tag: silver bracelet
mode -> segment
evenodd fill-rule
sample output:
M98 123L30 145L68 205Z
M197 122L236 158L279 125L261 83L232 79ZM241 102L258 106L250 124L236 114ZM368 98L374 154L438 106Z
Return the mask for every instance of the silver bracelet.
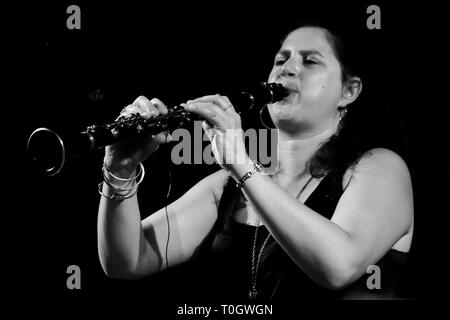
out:
M140 169L139 174L136 174L135 177L128 179L124 179L115 176L106 168L105 163L102 168L103 174L103 181L100 182L98 186L98 191L100 195L108 199L112 200L116 202L121 202L126 199L130 198L136 194L138 189L139 184L143 181L145 175L145 171L144 167L142 163L140 163ZM120 187L116 186L109 181L107 176L105 173L120 181L129 182L134 182L131 187ZM103 183L106 183L113 191L111 195L107 195L103 193ZM135 190L125 194L119 193L122 191L129 191L131 190ZM140 179L136 182L137 177Z
M102 166L104 182L112 188L117 191L126 191L134 189L136 187L142 182L145 175L145 171L144 167L142 163L140 163L139 167L140 169L139 174L136 174L135 177L129 179L125 179L117 177L110 172L105 165ZM117 180L127 182L134 182L134 184L130 187L120 187L115 185L110 181L105 173L105 172L112 177ZM137 177L140 177L138 181L136 182Z
M116 202L121 202L126 199L130 198L136 194L138 189L138 186L135 186L136 190L135 191L128 194L124 195L114 192L113 191L112 195L107 195L103 193L103 182L105 181L101 181L98 186L98 191L100 194L102 196L108 199L112 200Z
M251 177L257 173L262 172L264 169L264 167L260 164L258 162L254 162L254 165L252 169L248 171L237 181L236 186L236 187L241 188L244 182Z
M112 177L116 180L124 182L128 182L136 180L144 171L144 167L141 161L139 164L140 172L131 178L121 178L114 175L107 167L105 163L103 163L103 165L102 169L105 171Z

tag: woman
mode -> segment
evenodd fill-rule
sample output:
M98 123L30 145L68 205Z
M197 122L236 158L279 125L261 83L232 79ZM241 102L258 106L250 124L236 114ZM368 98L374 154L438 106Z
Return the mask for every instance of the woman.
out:
M211 264L204 268L205 275L220 274L221 280L209 281L212 290L228 292L227 285L233 284L236 297L275 299L322 296L342 298L364 297L377 291L367 289L365 276L369 266L376 265L382 269L381 277L392 273L398 260L403 260L410 248L413 231L413 202L411 182L407 166L397 153L381 147L342 156L337 148L332 157L326 156L338 139L345 115L362 90L362 81L343 64L339 50L339 39L326 29L312 25L298 28L288 34L276 56L268 82L277 82L289 89L290 94L281 101L268 106L271 118L278 131L279 169L274 175L267 175L248 157L243 140L240 117L227 97L218 95L206 96L187 102L184 108L205 118L203 127L212 142L215 156L223 169L202 180L176 201L141 221L136 194L136 175L143 176L138 166L156 150L160 144L171 139L163 134L111 146L106 149L104 164L105 183L103 183L98 222L98 241L100 261L107 275L118 278L135 278L156 273L170 266L178 265L198 256L210 256ZM141 96L124 110L123 117L136 112L147 118L167 113L165 105L157 99L150 100ZM390 287L384 294L393 294ZM170 244L166 247L170 231Z

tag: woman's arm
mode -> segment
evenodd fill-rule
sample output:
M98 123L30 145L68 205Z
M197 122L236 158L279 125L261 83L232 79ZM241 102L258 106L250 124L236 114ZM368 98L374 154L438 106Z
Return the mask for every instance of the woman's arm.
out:
M164 208L152 214L141 222L141 218L137 198L134 196L120 203L115 202L102 197L99 208L98 221L98 250L101 264L106 274L112 277L125 279L141 277L163 270L166 266L165 252L168 234L167 221ZM169 266L173 266L187 260L206 236L217 218L217 202L220 196L221 188L224 184L228 175L223 169L200 181L185 194L167 207L170 225L170 241L168 251ZM105 194L108 189L104 189Z
M257 174L243 183L243 190L276 240L296 263L301 268L315 281L323 286L331 288L341 288L351 283L365 272L368 265L376 263L408 230L412 222L413 210L412 188L408 170L402 159L393 152L383 149L375 149L357 164L340 200L331 221L299 202L267 176ZM252 168L245 149L240 117L234 109L228 98L218 95L210 95L189 102L185 107L188 111L196 113L207 119L202 124L213 145L213 151L220 164L231 173L236 180Z
M98 251L101 264L106 274L116 278L134 278L153 273L161 270L166 267L165 249L168 236L165 208L154 213L141 223L141 216L136 195L119 203L103 197L101 197L98 216ZM178 200L167 207L171 232L169 247L167 253L170 266L187 260L207 234L217 217L217 198L228 174L223 171L219 171L202 180ZM114 144L106 147L104 162L109 172L121 178L129 178L134 176L137 165L149 157L161 144L170 141L170 136L167 131L154 135L141 135L135 139ZM133 103L122 110L120 117L127 117L133 114L138 114L145 119L151 119L168 113L167 107L158 99L154 98L150 100L143 96L139 96ZM128 186L123 184L123 179L113 179L113 185L119 188ZM113 190L104 182L103 194L108 195Z
M296 263L301 268L317 283L328 288L341 288L351 283L365 273L368 266L377 262L408 230L413 218L413 203L411 182L408 169L403 161L397 154L385 149L374 149L363 157L355 167L351 174L350 180L338 204L331 221L305 206L281 188L267 176L261 175L254 176L243 184L243 190L276 240ZM249 170L249 165L234 165L232 170L234 177L239 178Z

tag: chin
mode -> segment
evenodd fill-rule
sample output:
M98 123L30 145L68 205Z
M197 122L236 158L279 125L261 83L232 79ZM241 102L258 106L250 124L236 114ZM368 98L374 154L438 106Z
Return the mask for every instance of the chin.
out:
M299 107L300 106L286 103L275 103L269 107L270 112L271 116L273 122L277 128L294 128L299 126Z
M275 124L277 128L294 126L296 122L291 113L281 110L277 110L272 113L272 120L274 124Z
M282 120L287 120L295 118L295 114L298 110L298 106L295 106L291 104L282 102L278 102L269 106L269 110L272 118L274 122L276 122Z

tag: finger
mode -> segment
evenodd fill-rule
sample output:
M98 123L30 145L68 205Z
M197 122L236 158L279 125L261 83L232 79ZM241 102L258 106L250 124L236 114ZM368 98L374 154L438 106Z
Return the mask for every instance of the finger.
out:
M168 109L166 105L160 100L158 98L154 98L149 101L159 110L160 114L164 114L163 115L168 113Z
M189 102L189 103L206 102L214 103L216 105L220 107L220 108L228 113L234 113L236 112L230 100L226 96L222 96L217 94L215 95L209 95L202 97L196 99Z
M149 99L144 96L139 96L133 103L133 105L143 110L143 112L140 112L143 117L147 119L153 117L155 117L159 115L159 110Z
M151 137L160 144L168 143L174 140L171 134L167 131L163 131Z
M125 107L124 107L120 113L120 116L124 117L128 117L132 115L133 114L139 114L141 113L141 109L138 107L134 105L129 105Z
M224 96L218 95L215 103L220 105L221 108L226 112L230 114L235 114L236 112L236 111L233 105L227 96Z
M117 121L120 119L126 118L130 116L131 114L127 109L128 106L125 106L120 112L118 116L118 117L114 120Z
M202 121L202 128L206 131L212 130L215 127L212 125L207 121Z
M207 121L205 120L206 121L202 121L202 127L204 131L207 135L210 140L214 134L214 126Z
M196 103L190 103L185 106L186 110L199 115L210 122L213 126L222 129L227 129L227 117L229 117L221 108L214 104L209 102L198 102Z
M221 96L221 97L224 102L224 103L226 106L224 110L228 112L232 112L236 113L236 111L233 105L227 96Z

